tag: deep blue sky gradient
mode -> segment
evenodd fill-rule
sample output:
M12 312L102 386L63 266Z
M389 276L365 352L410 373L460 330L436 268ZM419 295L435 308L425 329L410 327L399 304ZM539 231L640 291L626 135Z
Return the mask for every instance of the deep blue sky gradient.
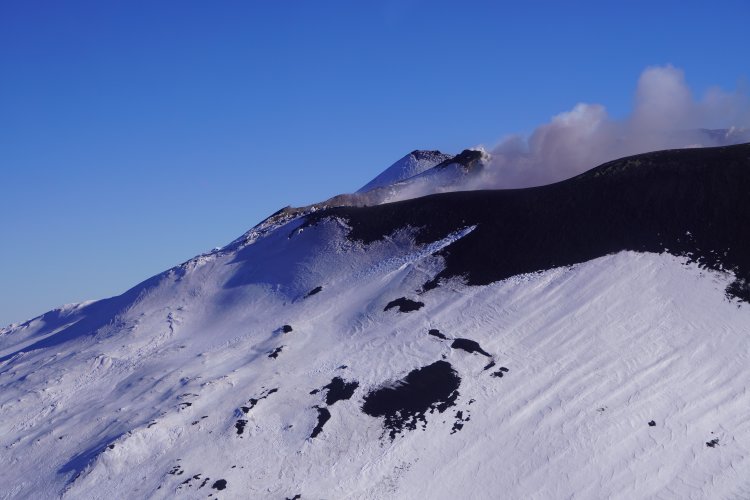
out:
M645 66L670 63L683 69L696 94L715 84L731 90L750 74L748 22L750 2L484 2L386 1L382 2L186 1L26 1L0 3L0 325L25 320L60 304L116 294L146 278L208 249L227 243L282 206L306 204L358 188L398 158L417 147L455 152L480 143L490 146L509 133L525 132L581 101L603 103L615 117L629 111L636 81Z

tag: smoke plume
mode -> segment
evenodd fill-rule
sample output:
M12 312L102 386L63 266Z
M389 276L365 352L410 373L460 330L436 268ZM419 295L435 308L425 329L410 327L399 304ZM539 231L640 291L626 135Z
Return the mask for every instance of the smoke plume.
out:
M713 87L700 99L696 99L686 83L683 71L670 65L646 68L638 80L633 109L628 118L617 120L609 116L605 107L599 104L579 103L572 110L555 115L549 122L539 126L528 138L516 135L504 138L497 146L491 149L491 159L481 182L483 188L513 188L540 185L562 180L619 157L661 149L716 146L750 141L750 99L747 92L740 89L730 92Z

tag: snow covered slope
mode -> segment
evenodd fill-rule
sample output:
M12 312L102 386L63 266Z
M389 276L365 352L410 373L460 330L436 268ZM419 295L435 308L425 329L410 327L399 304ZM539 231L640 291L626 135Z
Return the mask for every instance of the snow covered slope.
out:
M439 151L415 150L400 159L356 192L360 193L399 182L419 174L435 166L451 159L452 155L444 154Z
M338 207L264 224L222 249L196 258L144 282L118 297L62 308L0 333L0 498L208 498L563 498L747 498L750 494L750 428L746 416L750 401L750 312L746 281L750 267L750 145L723 148L661 152L614 161L561 184L523 190L444 194L372 207Z

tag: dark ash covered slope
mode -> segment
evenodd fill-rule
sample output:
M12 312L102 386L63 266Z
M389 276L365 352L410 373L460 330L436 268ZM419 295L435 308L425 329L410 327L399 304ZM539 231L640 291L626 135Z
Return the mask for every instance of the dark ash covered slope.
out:
M578 176L556 184L526 189L460 192L441 194L372 207L336 207L309 216L307 225L328 217L344 218L351 227L350 238L366 242L378 240L398 229L410 226L418 229L417 239L422 242L433 241L461 228L477 225L475 230L442 251L447 267L425 287L435 287L441 279L462 276L472 285L486 284L519 274L579 263L619 251L664 252L691 257L709 268L733 270L739 278L727 291L747 301L750 297L746 282L750 274L750 144L715 148L672 150L637 155L607 163Z

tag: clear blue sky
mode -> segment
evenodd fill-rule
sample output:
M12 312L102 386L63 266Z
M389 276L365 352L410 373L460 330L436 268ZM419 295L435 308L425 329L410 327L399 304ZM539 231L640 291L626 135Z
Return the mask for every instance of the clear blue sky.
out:
M144 279L208 249L225 244L282 206L304 204L356 189L402 155L416 148L437 148L451 153L481 143L491 145L508 133L525 132L581 101L603 103L615 117L629 111L638 74L648 65L671 63L683 69L696 94L715 84L731 89L750 74L750 2L442 2L409 0L372 2L192 1L24 1L0 3L0 324L22 321L61 304L117 294Z

